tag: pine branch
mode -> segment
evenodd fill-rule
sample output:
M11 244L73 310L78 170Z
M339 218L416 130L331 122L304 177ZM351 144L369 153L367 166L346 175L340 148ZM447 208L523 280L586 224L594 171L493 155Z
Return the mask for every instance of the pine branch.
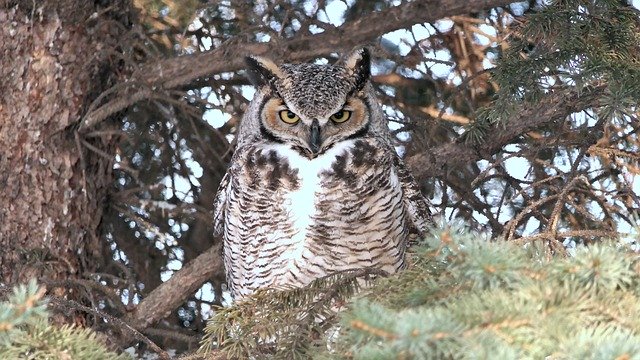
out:
M512 242L489 242L485 237L455 226L433 231L423 248L417 249L413 265L406 271L379 281L343 313L341 334L333 348L316 357L320 359L418 358L423 359L454 358L458 359L503 358L595 359L634 358L640 356L640 302L638 289L640 270L637 254L625 245L617 242L602 243L589 247L578 247L573 257L546 257L544 247L532 243L522 247Z
M217 309L214 316L207 325L199 353L206 355L216 351L229 358L249 358L304 359L326 345L327 333L335 332L336 313L360 288L360 281L370 282L372 276L388 276L386 272L376 269L367 268L336 273L316 280L304 288L276 289L261 290L251 297L235 303L229 307Z
M223 266L220 251L220 245L215 245L208 250L189 263L176 273L168 280L155 289L140 302L134 311L128 318L126 322L136 329L142 331L167 316L181 304L196 290L218 271Z
M368 271L339 274L318 280L306 288L280 291L266 290L229 307L218 310L207 326L200 353L204 359L214 355L229 358L307 358L312 354L315 359L371 359L394 358L421 359L533 358L570 359L637 358L640 354L640 298L640 260L630 247L615 241L575 249L573 257L548 257L543 244L529 243L524 246L515 242L490 241L488 237L454 224L435 229L411 255L411 264L408 269L393 276L380 278L354 298L356 279ZM341 318L339 327L335 322L335 310ZM335 306L348 301L347 306Z

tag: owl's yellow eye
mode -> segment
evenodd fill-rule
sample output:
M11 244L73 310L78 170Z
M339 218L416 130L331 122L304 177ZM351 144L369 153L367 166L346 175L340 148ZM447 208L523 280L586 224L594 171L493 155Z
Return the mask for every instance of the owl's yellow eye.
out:
M330 117L331 120L337 123L342 123L348 120L351 116L351 111L345 110L341 110L334 114Z
M288 124L293 124L297 123L300 119L299 116L289 110L283 110L279 112L280 119L284 122Z

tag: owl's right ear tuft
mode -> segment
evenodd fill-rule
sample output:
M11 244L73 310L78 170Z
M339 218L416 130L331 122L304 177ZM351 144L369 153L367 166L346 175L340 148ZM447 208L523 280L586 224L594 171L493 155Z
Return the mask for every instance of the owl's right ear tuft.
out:
M274 87L275 81L283 77L283 74L281 70L272 60L257 56L249 56L245 58L245 62L247 65L247 74L250 81L255 87L261 87L267 85Z
M348 71L354 78L354 88L351 92L356 92L361 90L369 79L371 73L370 54L367 48L361 48L352 52L346 59L345 66Z

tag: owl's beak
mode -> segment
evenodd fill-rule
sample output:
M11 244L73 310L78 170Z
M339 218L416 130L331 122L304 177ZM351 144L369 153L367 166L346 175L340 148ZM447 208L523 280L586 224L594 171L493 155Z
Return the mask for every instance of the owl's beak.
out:
M318 153L321 147L321 141L320 126L317 119L314 119L311 124L310 129L309 147L312 152L314 155Z

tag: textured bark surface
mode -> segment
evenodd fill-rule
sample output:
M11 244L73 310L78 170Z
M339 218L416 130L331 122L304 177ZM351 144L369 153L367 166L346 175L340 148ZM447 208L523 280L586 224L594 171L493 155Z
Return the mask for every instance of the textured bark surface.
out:
M65 0L40 3L40 8L33 9L22 3L0 6L0 91L0 277L0 282L10 284L43 277L54 279L73 278L95 269L101 257L102 248L99 238L99 228L106 191L112 180L111 174L112 160L80 146L75 131L87 107L108 84L110 76L113 72L109 65L106 39L113 39L100 19L87 21L94 12L94 2L82 0ZM109 154L112 140L93 140L93 146Z

